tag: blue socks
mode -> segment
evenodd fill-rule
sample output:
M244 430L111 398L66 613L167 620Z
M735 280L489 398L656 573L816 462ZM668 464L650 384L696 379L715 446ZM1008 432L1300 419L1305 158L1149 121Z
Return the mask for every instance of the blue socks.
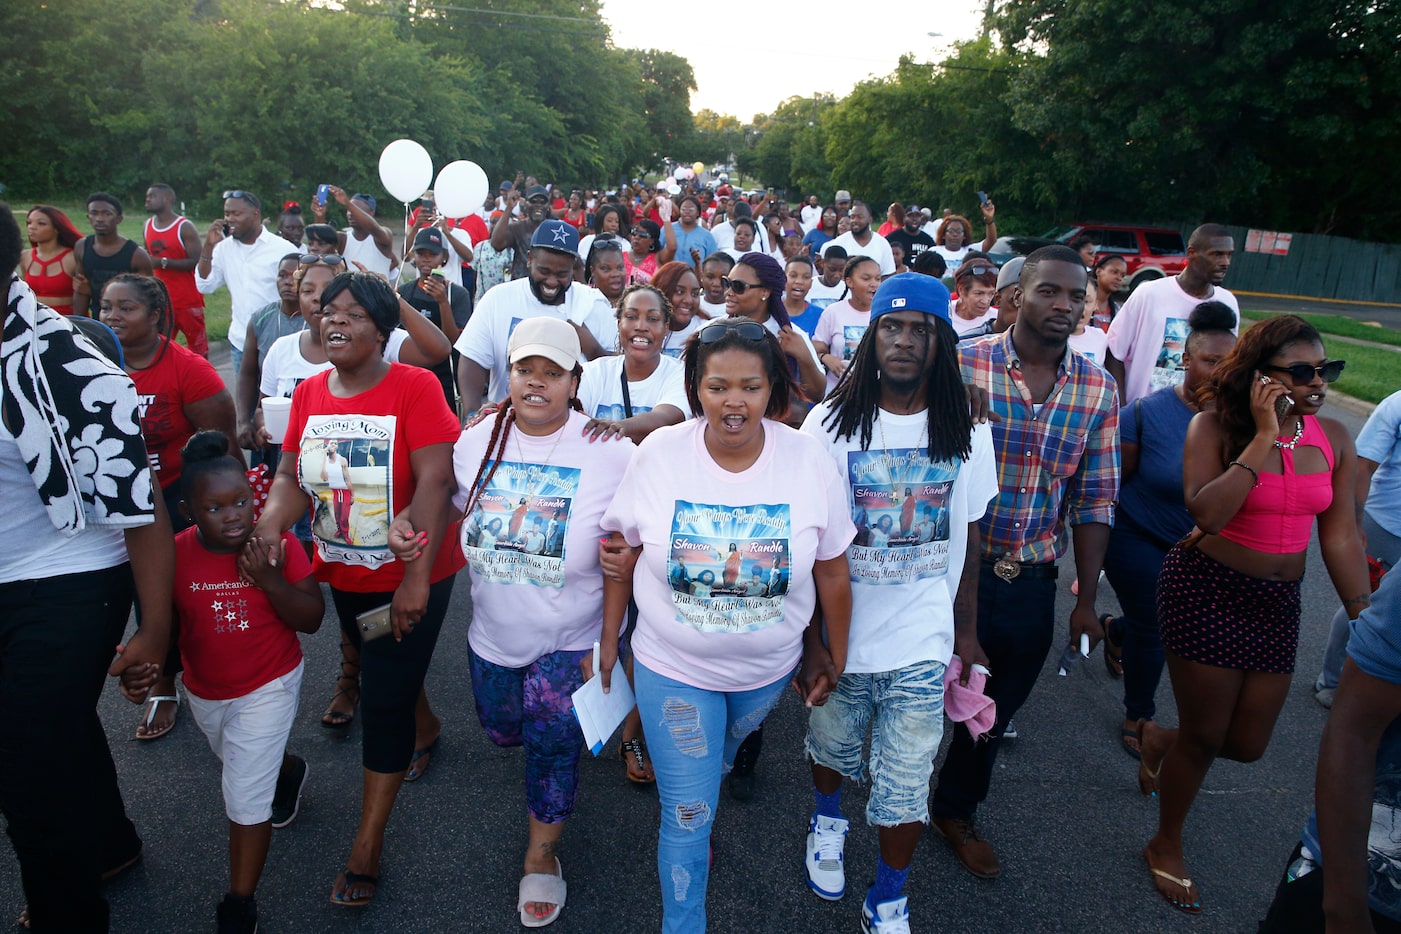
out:
M890 867L882 858L878 858L877 873L875 883L868 894L867 900L873 911L876 905L899 898L902 892L910 868L899 870Z
M840 786L836 792L829 794L822 793L814 787L816 810L816 815L832 818L843 818L840 808L841 791Z

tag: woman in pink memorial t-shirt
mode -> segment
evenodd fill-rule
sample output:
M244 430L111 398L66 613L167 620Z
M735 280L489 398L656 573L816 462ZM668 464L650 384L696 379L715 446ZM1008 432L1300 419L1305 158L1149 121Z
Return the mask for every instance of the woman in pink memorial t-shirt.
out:
M722 778L743 738L760 725L791 679L809 704L824 702L844 666L851 600L845 550L855 536L840 475L813 439L781 424L793 391L786 356L769 330L747 318L725 318L702 327L685 352L686 393L696 419L654 431L639 447L601 524L625 538L637 565L607 563L600 667L611 672L629 594L635 597L640 617L632 638L635 690L656 775L662 814L658 852L665 932L704 931L710 836ZM808 464L813 482L794 487L791 465ZM808 626L816 609L823 626ZM799 666L811 648L812 666ZM832 662L822 650L824 631Z

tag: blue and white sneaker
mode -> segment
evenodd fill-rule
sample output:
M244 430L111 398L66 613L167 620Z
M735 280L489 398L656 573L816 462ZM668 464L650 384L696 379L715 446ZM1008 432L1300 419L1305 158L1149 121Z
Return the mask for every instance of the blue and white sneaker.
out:
M911 934L907 898L903 896L897 899L878 904L873 911L868 900L863 898L862 907L862 934Z
M811 820L806 846L805 870L809 887L821 898L834 901L842 898L845 892L844 845L850 823L846 819L814 815Z

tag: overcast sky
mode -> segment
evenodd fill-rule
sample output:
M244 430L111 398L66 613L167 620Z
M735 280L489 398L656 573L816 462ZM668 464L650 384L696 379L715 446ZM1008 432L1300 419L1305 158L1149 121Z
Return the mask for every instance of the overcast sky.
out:
M799 4L761 0L734 6L697 3L677 5L658 4L649 0L602 0L602 14L610 24L614 46L668 50L689 59L698 87L691 99L692 110L709 109L748 120L758 113L770 113L786 98L826 92L841 98L859 81L892 73L901 54L907 52L924 61L942 57L950 41L976 37L985 3L974 0L868 0L858 3L811 0ZM734 11L728 21L722 17L725 10Z

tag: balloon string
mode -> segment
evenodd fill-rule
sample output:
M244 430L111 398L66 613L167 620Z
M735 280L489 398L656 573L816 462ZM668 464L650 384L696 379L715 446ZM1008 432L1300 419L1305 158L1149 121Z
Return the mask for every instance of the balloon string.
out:
M409 266L408 259L412 251L409 237L410 231L410 216L411 212L409 202L403 202L404 212L404 253L398 268L397 284L402 285L405 280L404 275Z

